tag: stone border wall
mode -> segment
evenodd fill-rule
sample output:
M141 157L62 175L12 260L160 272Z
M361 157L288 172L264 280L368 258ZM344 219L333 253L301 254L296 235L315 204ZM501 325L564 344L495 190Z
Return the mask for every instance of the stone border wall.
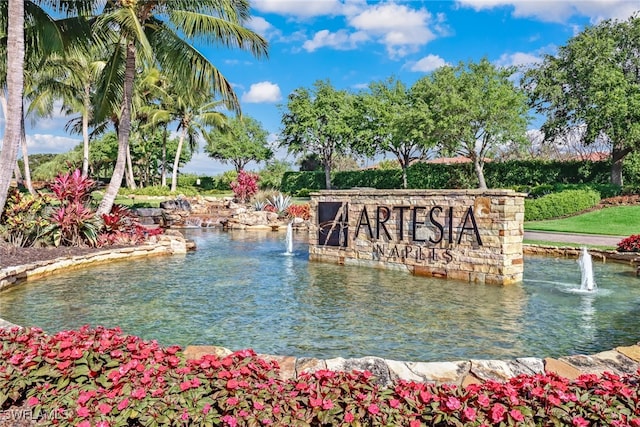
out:
M311 193L311 213L309 243L309 260L383 268L405 270L417 275L455 279L474 283L507 284L521 282L523 275L523 248L524 194L508 190L392 190L355 189L351 190L327 190Z
M594 374L599 376L605 372L617 374L635 374L640 367L640 345L620 347L592 355L576 355L553 358L548 357L543 359L531 357L518 358L511 360L472 360L445 362L415 362L388 360L378 357L367 357L348 359L340 358L322 359L288 356L280 356L260 354L258 356L267 360L276 360L280 368L280 379L296 378L302 373L321 370L340 371L369 371L374 374L381 385L388 386L399 380L462 386L482 383L490 380L503 382L522 374L530 375L552 373L571 379L575 379L582 374ZM188 346L184 351L187 359L197 359L206 354L225 356L231 353L227 348L215 346Z
M80 256L72 256L43 261L31 264L9 267L0 270L0 291L27 281L43 277L62 269L69 270L120 260L127 260L135 258L165 255L182 254L187 252L189 245L180 232L168 231L161 235L155 236L146 244L137 246L115 249L111 248Z

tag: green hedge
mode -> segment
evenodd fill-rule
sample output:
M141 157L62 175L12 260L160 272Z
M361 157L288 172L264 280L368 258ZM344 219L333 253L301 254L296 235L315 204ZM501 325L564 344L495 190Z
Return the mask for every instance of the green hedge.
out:
M555 190L556 186L585 184L603 191L602 196L607 197L621 193L620 189L609 184L611 162L570 161L566 162L552 161L507 161L486 163L484 167L485 178L489 188L515 188L529 193L530 189L546 184ZM478 184L473 165L469 163L454 164L450 165L420 162L410 166L407 171L408 187L414 189L461 189L476 188ZM356 187L370 187L382 189L402 188L401 170L397 169L388 170L368 169L359 171L337 172L332 173L332 185L338 189L346 189ZM294 195L302 190L306 191L324 189L324 175L323 171L311 172L297 172L291 171L284 174L280 191ZM635 173L634 164L627 162L623 171L628 185L638 188L640 173Z
M579 212L597 205L600 200L600 195L597 191L589 189L582 190L567 190L557 193L548 194L536 199L525 199L525 221L531 221L542 220L561 217Z

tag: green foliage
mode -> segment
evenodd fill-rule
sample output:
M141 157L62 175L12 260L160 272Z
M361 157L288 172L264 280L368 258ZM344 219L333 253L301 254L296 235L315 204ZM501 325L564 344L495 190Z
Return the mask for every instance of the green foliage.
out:
M547 119L542 129L549 140L564 135L573 128L583 127L585 131L584 140L587 144L597 143L604 135L613 145L612 184L622 185L621 161L628 152L637 150L640 145L640 94L637 71L640 67L640 56L637 51L640 44L640 17L632 16L626 21L606 20L585 29L559 48L556 56L546 55L539 66L532 68L525 73L522 85L527 89L537 113L545 114Z
M419 162L411 165L408 171L408 182L409 188L422 189L451 189L472 188L475 180L474 175L473 168L470 163L453 164L451 165Z
M566 190L559 193L548 194L536 199L525 199L525 221L534 221L560 217L573 214L595 206L600 202L600 196L598 192L591 190Z
M229 118L227 125L223 128L216 127L204 135L207 142L204 150L210 157L218 160L224 163L229 163L233 164L236 171L244 170L246 165L252 161L259 162L268 160L273 157L273 151L269 148L267 139L268 133L257 120L248 116Z
M282 182L282 179L285 173L291 171L291 164L282 160L272 160L266 163L266 167L258 172L260 178L259 185L261 189L279 189Z
M407 168L413 161L423 158L426 150L434 146L436 142L433 137L434 127L432 110L420 96L415 96L412 89L407 88L403 83L392 76L384 81L370 83L368 91L358 94L356 105L358 120L354 120L354 125L357 131L356 136L355 151L368 156L378 153L389 153L394 155L398 164L402 170L402 187L407 189Z
M8 196L4 211L0 217L0 239L10 243L15 246L24 247L33 246L41 243L46 234L46 230L50 223L47 218L49 214L51 199L47 194L36 196L20 193L17 189L13 189Z
M353 138L354 95L344 90L337 90L327 81L316 81L311 90L304 88L298 88L289 95L287 105L282 117L284 128L281 134L282 139L279 146L287 148L290 153L299 154L317 154L320 159L325 170L325 188L331 188L331 174L334 157L346 153Z
M368 169L356 171L348 171L335 173L333 181L335 187L343 189L357 187L368 187L380 189L387 189L402 188L403 184L402 177L402 169L397 169L382 170Z
M489 62L485 57L479 62L460 63L456 66L443 66L414 84L415 95L429 108L433 122L430 138L438 143L440 151L446 155L461 154L476 164L475 172L477 176L479 188L487 188L482 170L486 158L499 146L509 143L527 143L526 130L529 119L526 95L514 85L512 78L517 69L510 67L498 67Z
M383 170L398 169L401 167L398 161L397 160L389 159L383 159L377 163L377 169L379 170Z
M325 187L324 173L317 171L304 171L298 172L290 171L283 174L282 182L280 187L282 192L294 195L298 195L297 192L301 189L305 189L313 191L326 188Z

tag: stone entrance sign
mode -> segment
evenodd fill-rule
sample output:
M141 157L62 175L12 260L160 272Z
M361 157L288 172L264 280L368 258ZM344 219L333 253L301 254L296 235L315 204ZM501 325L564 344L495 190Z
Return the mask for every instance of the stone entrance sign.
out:
M509 190L391 190L354 189L350 190L325 190L311 194L311 220L309 239L309 260L353 265L406 270L413 274L462 280L470 282L493 284L509 284L521 281L523 273L523 253L522 249L525 194Z

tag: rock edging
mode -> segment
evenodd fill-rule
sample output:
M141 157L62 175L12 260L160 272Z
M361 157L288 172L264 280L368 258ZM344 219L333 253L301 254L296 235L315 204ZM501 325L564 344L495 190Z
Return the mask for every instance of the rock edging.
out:
M443 362L413 362L389 360L377 357L319 359L313 358L258 354L263 359L276 361L280 367L279 376L284 380L297 378L301 373L312 373L319 370L342 371L369 371L374 375L380 385L389 386L400 380L427 383L456 385L464 387L473 384L479 384L488 381L496 381L503 382L522 374L532 375L552 373L570 379L575 379L584 374L594 374L599 376L606 372L617 374L635 374L640 367L640 345L636 344L590 355L577 355L543 359L531 357L517 358L513 360L474 360ZM233 353L229 349L217 346L189 346L183 351L188 359L197 359L209 353L221 357Z
M135 258L165 255L184 254L191 248L191 243L187 241L181 233L173 230L168 230L163 234L151 237L148 242L142 245L115 249L111 248L84 255L63 257L34 263L8 267L0 269L0 291L24 282L49 275L61 269L73 269L120 260L127 260ZM0 318L0 327L4 326Z

